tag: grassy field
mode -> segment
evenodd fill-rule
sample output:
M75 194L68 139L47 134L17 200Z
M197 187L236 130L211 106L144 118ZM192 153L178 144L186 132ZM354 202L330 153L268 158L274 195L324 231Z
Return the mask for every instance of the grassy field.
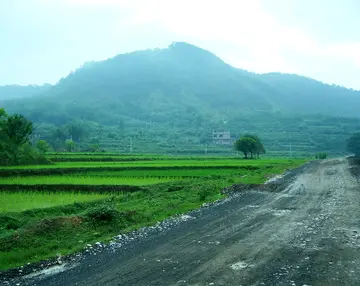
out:
M1 167L0 190L0 270L16 267L29 262L34 262L61 254L68 254L80 250L88 243L99 241L108 241L112 236L144 226L151 225L172 215L180 214L199 207L205 202L210 202L223 197L220 191L225 187L238 183L262 183L270 177L301 165L306 161L302 159L274 159L244 160L232 157L188 157L152 155L82 154L65 153L67 154L49 154L49 160L56 158L54 164L30 166ZM103 158L117 158L112 162L102 162ZM130 186L139 186L134 189L129 190ZM124 161L119 160L126 157ZM98 192L100 186L102 191Z
M305 159L292 160L284 159L264 159L260 160L224 159L204 159L200 160L190 159L186 160L182 159L170 160L161 159L161 160L144 161L120 162L61 162L47 165L25 166L18 166L0 167L0 169L13 169L17 170L22 169L46 169L69 168L100 168L115 167L123 168L136 167L140 169L144 167L202 167L206 168L211 167L225 167L229 166L233 167L250 166L260 167L265 166L275 166L281 164L285 164L293 162L306 161Z
M27 210L54 207L63 205L67 205L75 203L88 202L106 199L110 195L93 193L87 194L76 192L57 193L45 192L0 192L0 213L22 212Z
M41 184L50 185L59 184L82 185L125 185L142 186L162 183L166 182L177 181L182 178L170 177L129 177L113 177L109 176L105 177L97 176L89 176L44 176L22 177L18 177L0 178L0 184L13 184L36 185L43 185Z

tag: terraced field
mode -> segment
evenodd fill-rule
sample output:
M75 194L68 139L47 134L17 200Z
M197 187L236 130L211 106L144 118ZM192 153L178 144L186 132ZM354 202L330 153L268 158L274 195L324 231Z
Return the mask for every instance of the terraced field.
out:
M261 183L270 177L303 164L306 160L273 159L243 160L236 157L169 157L158 155L145 155L89 154L85 153L77 154L66 153L62 154L49 154L50 163L46 165L0 167L0 270L16 267L23 264L79 251L87 244L99 241L108 241L112 236L144 226L153 224L170 216L183 213L199 207L204 203L223 198L221 190L225 187L238 183Z

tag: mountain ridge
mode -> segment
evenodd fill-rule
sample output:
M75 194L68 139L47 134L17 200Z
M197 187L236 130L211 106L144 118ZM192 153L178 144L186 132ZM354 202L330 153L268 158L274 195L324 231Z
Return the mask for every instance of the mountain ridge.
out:
M0 106L5 107L8 112L15 112L23 114L36 123L37 129L37 136L50 142L56 150L61 150L70 130L83 130L78 134L73 134L72 138L79 138L80 134L89 134L80 141L88 145L98 141L108 150L128 150L129 136L133 139L134 149L140 152L202 152L202 144L211 142L212 130L228 130L236 137L246 133L256 133L262 138L267 149L276 152L288 149L289 137L293 143L293 150L304 153L320 151L328 151L334 154L341 154L347 137L353 132L360 130L360 118L358 110L360 103L360 92L341 87L328 85L312 79L296 75L276 73L260 74L253 73L233 67L208 51L186 43L175 43L164 49L146 50L123 54L98 62L88 62L43 92L20 99L2 100L0 92ZM76 127L68 128L69 124Z
M88 62L65 77L59 80L57 84L49 87L43 92L29 98L14 100L20 103L23 99L30 108L17 108L14 101L2 100L3 105L13 111L25 113L31 117L32 111L46 110L51 105L59 105L58 111L64 114L65 122L70 117L76 117L76 113L90 113L86 110L96 106L98 110L108 109L122 113L126 117L134 117L140 120L147 120L150 115L155 112L164 112L169 109L173 108L182 110L190 107L200 112L219 113L225 114L239 112L248 114L259 111L307 114L324 114L336 116L355 117L359 116L356 105L360 106L360 91L349 89L343 87L326 84L310 78L293 74L273 73L257 74L233 67L209 51L184 42L174 42L166 49L150 49L123 54L97 62ZM86 120L98 121L100 118L92 117L88 114L81 117ZM0 100L4 98L0 90ZM105 120L106 124L110 124L109 120ZM45 99L40 95L47 95ZM157 100L159 104L153 104Z

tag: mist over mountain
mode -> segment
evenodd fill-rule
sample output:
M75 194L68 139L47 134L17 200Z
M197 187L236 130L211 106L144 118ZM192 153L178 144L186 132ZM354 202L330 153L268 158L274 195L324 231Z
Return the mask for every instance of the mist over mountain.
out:
M133 135L141 128L147 130L148 122L152 122L160 128L152 131L155 137L162 133L163 138L172 138L174 134L190 137L195 142L204 141L212 129L223 128L231 130L233 134L250 131L258 133L266 137L269 132L288 132L304 134L308 137L313 131L315 137L320 134L338 134L341 138L359 127L359 119L360 92L337 86L325 84L312 79L296 75L275 73L257 74L232 67L210 52L189 44L181 42L174 43L165 49L144 50L115 56L104 61L86 63L53 86L35 87L12 87L13 91L9 93L9 87L0 87L0 104L11 112L18 112L41 124L59 126L75 120L87 124L91 131L95 123L111 127L122 125L127 129L116 134L120 138L126 132ZM321 127L316 131L310 128L314 124ZM315 139L316 144L327 144L325 139L320 142ZM281 143L270 140L274 146Z
M29 97L39 95L47 91L52 86L49 84L45 84L41 86L35 85L22 86L20 85L12 85L0 86L0 100L16 99Z

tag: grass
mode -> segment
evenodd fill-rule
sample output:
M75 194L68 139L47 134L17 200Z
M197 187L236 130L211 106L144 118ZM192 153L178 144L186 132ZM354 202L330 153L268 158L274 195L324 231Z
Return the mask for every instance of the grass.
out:
M111 177L89 176L30 176L28 177L6 177L0 178L0 184L9 184L32 185L51 185L55 184L58 185L62 184L71 185L125 185L142 186L174 181L181 180L181 178L169 177Z
M101 200L110 197L106 194L99 194L95 193L88 194L84 193L72 192L50 193L44 192L39 193L37 192L0 192L0 213L21 212L32 209L56 207L57 206L72 204L76 202L79 203Z
M189 178L211 176L225 176L239 174L244 174L249 172L247 170L239 169L206 168L194 169L185 169L176 169L172 170L167 169L163 170L156 169L152 170L131 170L109 171L90 171L78 174L74 174L74 176L78 175L82 176L100 176L105 177L109 176L134 177L138 176L143 177L182 177Z
M112 236L155 223L172 215L184 213L197 208L205 202L210 202L223 197L219 192L223 188L236 183L249 183L256 184L263 183L267 178L303 164L305 160L274 159L244 160L229 158L209 158L198 160L194 157L176 157L154 156L155 160L150 161L106 162L60 162L53 165L7 167L17 170L35 170L48 169L48 175L0 177L0 184L45 185L42 189L47 191L0 192L0 270L17 267L29 262L33 262L52 257L59 253L63 255L80 250L88 243L110 240ZM99 185L147 185L139 191L110 193L105 188L105 194L80 192L76 189L76 185L87 186L92 192ZM58 185L71 185L68 191L54 192L49 192L53 184ZM72 168L77 172L70 175L60 175L54 171L63 169ZM72 153L65 156L74 158ZM80 156L92 156L87 153ZM115 169L107 170L108 166ZM76 170L81 168L81 174ZM132 158L142 157L138 155Z
M17 213L7 213L3 214L4 227L0 236L0 270L14 267L52 257L59 253L63 255L82 249L88 243L93 243L97 241L108 241L112 236L139 228L143 226L151 225L172 215L186 212L197 208L205 202L213 201L222 197L218 191L226 185L226 181L209 181L209 187L203 187L202 183L184 182L177 191L169 192L170 187L178 188L180 184L155 185L147 192L126 193L111 197L111 199L95 202L91 205L81 203L50 208L38 209ZM107 209L117 214L116 218L107 220L89 218L89 212L98 213L97 217L101 217L102 209Z
M13 166L1 167L0 169L13 169L17 170L22 169L46 169L69 168L98 168L117 167L121 168L132 167L136 167L140 169L143 167L214 167L224 167L231 166L236 167L253 166L258 167L269 166L273 166L281 164L291 164L295 162L306 162L305 159L290 160L288 159L272 159L250 160L240 160L227 159L219 160L221 159L213 160L210 159L206 160L179 160L164 160L144 161L122 162L62 162L50 165L22 166Z

